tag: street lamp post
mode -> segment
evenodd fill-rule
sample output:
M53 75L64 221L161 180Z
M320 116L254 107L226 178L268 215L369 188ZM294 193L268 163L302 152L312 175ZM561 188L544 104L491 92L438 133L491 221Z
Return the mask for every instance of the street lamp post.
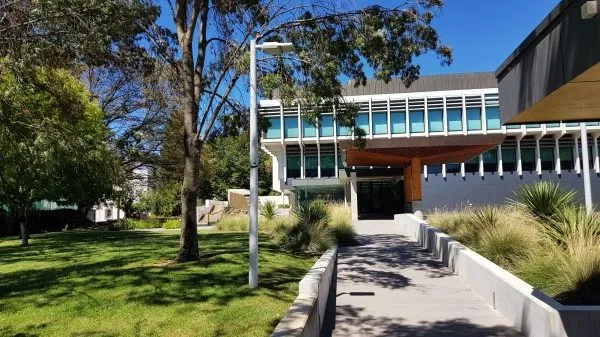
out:
M261 45L257 45L255 38L250 41L250 142L250 178L249 233L249 288L256 288L258 285L258 167L259 163L258 154L258 125L256 87L257 89L256 60L256 52L258 48L264 52L271 55L279 55L285 52L290 52L294 49L292 43L266 42Z

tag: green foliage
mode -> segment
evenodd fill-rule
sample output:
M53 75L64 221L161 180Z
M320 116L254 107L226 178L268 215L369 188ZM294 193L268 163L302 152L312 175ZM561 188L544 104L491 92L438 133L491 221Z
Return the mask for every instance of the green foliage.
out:
M260 207L260 215L262 215L266 220L271 221L276 216L277 212L277 204L273 201L267 200L267 201L263 203Z
M179 229L181 226L181 220L179 219L168 219L162 223L162 228L167 229Z
M225 215L214 225L218 231L235 232L249 232L249 217L247 214L239 213L230 213ZM276 227L289 223L290 219L286 217L277 217L268 221L265 217L259 217L258 231L262 233L272 233Z
M512 202L518 206L523 207L540 219L545 219L552 216L573 203L575 192L562 189L559 185L549 181L540 181L532 185L523 185L515 192L516 200Z
M34 68L24 73L16 73L0 59L0 152L3 158L0 167L0 204L5 204L14 212L23 213L32 208L34 202L44 200L53 200L63 204L76 204L81 208L85 209L111 196L113 192L113 186L122 179L116 158L105 142L107 131L101 121L102 112L84 87L66 71Z
M344 246L351 246L357 244L356 236L356 232L352 224L351 217L351 212L350 208L341 203L329 203L327 206L329 221L329 226L337 244Z
M151 213L158 216L170 216L174 215L180 206L180 197L181 185L177 183L172 183L174 184L160 186L156 189L141 195L140 200L133 207L138 211Z
M0 264L2 268L0 331L1 336L32 336L57 337L89 335L96 336L228 336L246 337L267 336L273 331L273 322L280 319L298 294L298 283L316 260L313 256L288 254L277 249L266 236L259 235L260 255L260 288L256 290L248 289L248 233L199 233L201 254L205 257L201 263L174 264L168 260L176 254L180 234L176 231L149 232L135 231L110 232L106 231L77 231L32 236L32 242L38 249L22 249L11 239L0 239ZM198 316L210 323L198 325Z
M119 223L114 226L113 229L125 230L138 229L143 229L162 228L162 222L155 218L143 219L137 219L127 218L118 221Z
M551 239L560 244L566 245L579 244L593 245L593 242L600 237L600 214L593 211L588 212L583 205L571 205L563 208L553 215L542 222L542 229Z

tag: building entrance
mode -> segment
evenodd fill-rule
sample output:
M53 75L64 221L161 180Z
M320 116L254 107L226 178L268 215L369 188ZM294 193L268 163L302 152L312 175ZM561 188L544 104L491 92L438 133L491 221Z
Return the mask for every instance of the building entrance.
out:
M384 218L393 218L394 214L403 213L403 188L402 181L357 181L358 213L359 219Z

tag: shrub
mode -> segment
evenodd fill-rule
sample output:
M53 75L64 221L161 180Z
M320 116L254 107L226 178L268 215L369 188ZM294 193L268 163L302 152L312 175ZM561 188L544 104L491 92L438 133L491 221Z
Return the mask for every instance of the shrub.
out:
M249 217L247 214L239 213L230 213L225 215L215 224L215 228L219 231L238 232L249 232ZM259 220L258 228L259 232L268 233L272 233L277 226L289 223L289 218L279 217L269 220L261 216Z
M143 229L160 228L162 224L160 221L154 218L144 219L146 220L140 219L135 219L127 218L119 221L115 225L115 229L121 229L125 230L132 229Z
M351 209L340 203L331 203L327 205L329 221L328 224L330 227L335 240L337 244L347 246L354 245L357 243L356 238L356 232L352 224L351 215Z
M290 205L288 204L280 204L279 203L278 208L285 209L289 209L290 207Z
M180 219L168 219L164 221L162 225L162 228L167 229L178 229L181 227L181 223Z
M495 226L484 230L480 233L480 240L475 249L481 254L495 263L504 267L509 267L519 260L527 257L537 245L538 241L538 236L535 227L522 223L510 221L510 218Z
M260 215L262 215L266 220L271 221L276 216L277 210L277 206L275 202L268 200L260 206Z
M542 222L542 228L547 235L553 240L559 244L568 245L593 245L598 242L600 235L600 215L595 212L588 212L584 206L580 205L566 207Z
M292 210L295 218L292 223L278 226L274 232L274 241L284 250L295 252L312 252L317 253L322 252L331 247L335 241L332 232L327 223L328 219L328 214L324 202L318 200L303 204Z
M549 181L541 181L531 185L524 185L515 192L516 200L511 203L526 209L541 220L545 220L573 203L575 192L562 189L559 185Z

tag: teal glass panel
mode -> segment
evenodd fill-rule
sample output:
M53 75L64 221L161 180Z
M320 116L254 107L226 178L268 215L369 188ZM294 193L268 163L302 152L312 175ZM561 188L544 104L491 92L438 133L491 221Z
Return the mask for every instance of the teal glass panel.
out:
M304 138L307 138L316 137L316 126L309 121L303 118L302 120L303 126L303 132L302 134Z
M372 113L372 117L373 129L374 134L387 134L387 112L375 112L377 113Z
M559 147L559 151L561 166L561 170L571 170L574 168L573 147L569 146L567 147Z
M516 156L516 149L512 148L502 148L502 157L503 171L510 172L516 171L517 167Z
M352 132L351 128L347 127L345 127L338 125L337 128L337 135L340 136L349 136L353 133Z
M495 106L491 107L486 107L486 126L488 130L497 130L501 129L500 116L500 111L499 107Z
M410 132L413 133L422 133L425 131L424 122L424 111L411 111L409 112L410 124Z
M560 123L547 123L546 126L548 128L556 128L560 127Z
M334 134L334 127L333 116L331 115L322 115L320 119L319 128L319 133L320 137L332 137Z
M566 126L569 127L575 127L579 126L579 123L575 122L569 122L571 123L566 123Z
M597 121L595 122L586 122L586 125L589 126L598 126L599 124L599 122Z
M496 149L492 149L492 150L487 151L482 154L483 164L484 168L484 172L493 172L497 171L498 165L497 151Z
M441 110L429 110L428 113L428 122L429 132L443 132L443 111Z
M465 168L465 172L478 172L479 170L479 156L477 156L469 160L464 163Z
M365 131L366 134L370 134L369 125L369 117L368 113L361 113L357 115L356 120L357 126Z
M391 122L391 130L392 134L402 134L406 133L406 120L405 113L403 112L394 112L392 111L390 116Z
M318 177L318 156L316 155L305 155L305 177L311 178Z
M467 130L471 131L480 130L482 129L481 113L481 109L479 108L467 108L466 110L467 126Z
M338 155L338 168L345 168L344 162L343 161L342 156L339 152Z
M265 135L265 138L270 139L277 139L281 137L281 122L280 117L267 117L268 125L267 131Z
M542 147L540 148L540 152L541 166L542 170L546 170L550 171L554 169L554 148L552 147Z
M539 124L526 124L526 128L528 129L535 128L539 128L542 126Z
M521 151L522 171L531 171L535 170L535 149L533 148L522 148Z
M301 166L300 159L301 159L299 155L288 155L286 160L287 162L287 178L297 178L301 177L301 173L300 170Z
M284 134L285 138L298 138L299 134L298 129L298 119L299 118L290 116L291 117L284 117Z
M447 112L447 123L448 131L462 131L462 109L458 108L454 109L448 109Z
M519 124L515 125L507 125L506 128L509 129L521 129L521 125L517 125Z
M321 176L324 177L334 177L335 175L335 155L333 154L328 154L326 155L322 155L321 158Z

